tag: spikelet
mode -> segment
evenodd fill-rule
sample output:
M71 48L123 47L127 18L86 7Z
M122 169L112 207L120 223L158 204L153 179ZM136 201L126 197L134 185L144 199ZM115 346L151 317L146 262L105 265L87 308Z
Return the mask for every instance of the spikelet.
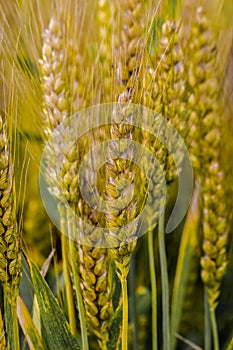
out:
M221 281L226 269L227 264L226 250L229 228L227 223L229 210L227 204L227 183L221 161L222 139L221 126L224 115L219 98L220 88L217 66L216 65L216 40L215 35L204 13L202 8L197 8L195 20L192 29L189 47L190 52L189 79L190 96L189 101L192 107L191 117L194 128L192 135L194 142L191 149L196 157L196 161L195 165L199 172L201 179L201 188L203 211L203 256L201 259L201 275L209 296L209 303L212 310L217 306L217 300L219 296Z
M82 67L84 60L82 56L76 48L72 38L69 47L69 53L70 55L68 67L68 74L70 81L70 104L69 109L71 114L78 112L82 108L84 108L88 106L91 98L90 94L87 96L85 93L85 88L83 83L83 79L82 75L88 76L87 71L83 72L81 67ZM89 100L87 97L89 96Z
M12 303L17 294L21 276L21 266L20 243L20 238L17 225L15 207L14 195L13 172L9 150L9 145L6 133L5 125L3 125L2 117L0 115L0 142L1 150L0 173L0 210L1 214L0 231L0 281L3 286L5 291L12 295Z
M112 34L113 30L112 26L112 22L114 18L114 9L113 5L110 1L104 0L98 0L97 4L96 19L97 26L98 30L98 40L100 48L98 54L99 54L100 64L101 76L103 83L103 100L107 102L111 102L112 98L112 60L113 62L112 53Z
M114 65L116 84L115 90L117 101L120 97L120 102L131 102L138 83L138 78L143 50L143 30L141 22L142 10L142 2L137 0L124 1L122 0L120 2L121 17L120 22L121 27L120 30L119 42L116 42L115 59Z

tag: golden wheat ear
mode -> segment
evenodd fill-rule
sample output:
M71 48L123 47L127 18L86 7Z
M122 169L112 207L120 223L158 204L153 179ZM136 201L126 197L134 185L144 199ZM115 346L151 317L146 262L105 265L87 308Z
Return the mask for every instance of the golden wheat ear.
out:
M12 156L10 153L10 143L5 124L0 115L0 145L1 149L0 164L0 210L1 214L0 219L0 281L3 287L4 294L5 308L6 331L7 343L14 347L17 350L19 349L19 341L18 326L16 310L16 299L18 295L22 271L21 256L21 237L16 218L16 196L13 173Z
M1 215L0 222L0 230L1 248L0 252L1 256L0 279L5 290L17 295L21 276L21 258L20 251L21 241L17 224L16 215L16 208L14 186L13 170L11 162L11 158L9 150L9 140L6 131L6 126L3 122L0 115L0 125L1 157L0 180Z

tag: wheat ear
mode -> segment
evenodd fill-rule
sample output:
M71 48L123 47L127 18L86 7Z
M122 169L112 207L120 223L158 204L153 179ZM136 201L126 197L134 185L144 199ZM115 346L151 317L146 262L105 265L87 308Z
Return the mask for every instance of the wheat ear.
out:
M75 257L74 255L76 272L80 277L80 284L84 305L86 317L90 331L96 335L100 349L106 349L109 338L108 330L110 323L110 318L112 311L110 273L109 256L107 249L95 247L97 242L100 244L100 239L95 234L95 229L92 233L93 239L86 237L85 240L86 244L75 243L74 248ZM79 187L84 185L79 183L78 178L79 166L83 159L84 154L88 151L89 147L93 145L93 140L85 135L85 139L79 139L78 143L73 145L66 156L63 168L63 183L64 193L70 205L79 217L87 223L93 226L98 226L102 220L97 211L89 206L82 197L80 192ZM76 237L77 241L85 234L80 227ZM99 138L99 130L97 130L95 139ZM94 170L91 168L86 168L87 173Z
M195 161L194 166L198 169L201 179L201 190L203 213L202 223L203 239L203 255L201 259L201 276L207 291L210 309L215 349L218 349L218 337L214 311L216 307L220 291L221 281L226 270L227 262L226 248L229 230L228 220L229 210L227 204L227 187L223 165L221 161L222 141L223 140L221 127L224 114L221 106L220 93L220 88L216 58L217 53L216 40L216 36L202 8L200 7L196 9L195 21L192 27L189 48L189 57L190 59L188 84L189 82L190 97L188 101L190 106L193 130L193 143L191 148Z
M21 239L16 218L16 208L14 184L13 171L11 160L9 143L6 131L6 125L4 124L0 115L0 141L1 148L0 171L0 209L1 213L0 228L0 281L3 287L4 291L6 306L5 304L6 310L5 311L7 324L7 337L10 343L14 344L15 350L19 349L18 327L16 309L16 300L19 290L19 285L21 277ZM10 317L11 321L10 322L7 318ZM13 329L8 328L13 326Z
M120 2L121 17L120 22L121 27L119 40L116 44L116 60L114 63L114 69L116 85L115 88L115 98L119 102L124 102L128 104L125 108L119 105L113 113L113 124L110 130L110 136L112 140L117 139L132 139L133 127L123 123L130 120L130 104L135 93L140 66L140 62L142 31L140 20L141 1ZM110 245L117 245L117 248L110 248L110 252L111 256L115 262L118 277L121 281L123 300L123 318L122 341L122 348L127 350L128 344L128 305L127 282L127 277L129 270L130 257L135 249L137 241L136 232L136 227L133 227L131 232L126 232L121 226L133 220L137 215L137 199L135 195L131 202L127 207L120 211L110 212L106 213L106 224L109 229L119 227L117 234L112 232L106 239ZM125 178L134 186L136 186L135 177L136 171L127 161L120 159L118 154L119 148L117 144L109 147L109 158L106 163L106 180L105 195L107 200L112 201L116 200L119 195L116 185L119 179ZM131 151L125 150L126 153Z
M43 38L42 59L40 62L41 68L42 86L44 97L44 114L45 118L44 123L45 137L49 138L54 130L65 121L68 115L66 79L66 73L64 39L64 34L61 29L62 27L62 19L58 17L54 17L50 19L49 26L44 32ZM69 274L69 269L67 259L67 247L66 236L62 234L63 273L65 281L68 304L68 311L70 324L72 333L76 334L76 323L74 309L72 290ZM62 150L60 136L54 140L55 144L55 150L52 149L48 152L47 157L48 162L54 161L54 170L49 170L45 175L51 191L54 194L59 198L61 194L58 191L59 186L56 174L56 157L62 153ZM58 207L60 216L61 228L64 229L65 214L61 203Z
M84 106L83 99L80 89L82 81L79 74L78 68L74 68L75 75L70 74L73 70L71 66L76 61L77 55L75 47L70 43L71 52L73 56L67 63L71 81L70 96L68 97L65 74L66 70L64 63L65 56L62 33L58 21L53 18L50 22L49 29L45 31L44 40L42 69L44 90L47 118L48 131L62 123L68 115L68 107L67 102L70 98L72 102L70 108L74 111ZM73 278L77 278L80 280L76 284L76 291L79 308L82 308L79 296L79 287L82 295L86 316L90 330L96 334L101 347L106 349L106 344L108 340L108 334L109 316L111 313L111 302L110 289L107 283L108 265L108 258L106 250L97 249L91 250L80 244L76 244L72 249L73 243L70 242L70 247L73 255L71 257L77 261L71 267L73 271ZM64 193L72 208L74 208L81 217L85 216L92 223L89 217L94 216L87 207L76 189L78 186L78 172L80 159L78 153L72 148L66 156L62 177ZM89 142L84 140L76 147L82 147L82 152L84 152L86 143L89 148ZM87 343L86 331L83 330L83 340L86 347ZM82 326L84 327L85 320L81 320ZM54 184L56 194L56 181ZM80 316L84 314L80 310Z
M0 116L0 126L1 148L0 188L1 204L0 240L1 244L1 258L0 279L4 289L17 296L18 288L21 276L21 268L20 245L20 238L17 225L14 196L13 171L9 151L9 144L6 133L6 127Z

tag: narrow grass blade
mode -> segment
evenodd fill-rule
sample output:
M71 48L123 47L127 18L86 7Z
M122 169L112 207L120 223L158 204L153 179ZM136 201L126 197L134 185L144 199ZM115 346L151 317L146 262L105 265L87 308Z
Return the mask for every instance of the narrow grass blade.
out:
M161 273L162 295L162 305L163 325L162 323L163 331L163 350L171 350L170 327L169 302L169 287L168 274L167 263L165 243L164 230L164 220L165 216L164 207L159 218L158 238L159 242L159 251L160 261Z
M208 296L206 291L204 291L204 349L206 350L210 350L212 349L211 332L211 325L209 309Z
M18 296L17 301L17 313L19 322L25 336L27 340L30 350L43 350L46 348L45 347L33 321L29 312L22 299Z
M76 338L72 336L68 323L57 302L49 287L39 271L35 265L29 261L34 288L40 310L41 319L42 323L46 336L46 342L50 350L59 350L70 349L79 350L80 347Z
M232 338L227 348L227 350L233 350L233 338Z
M32 314L32 318L38 332L41 337L41 322L39 306L37 300L36 296L35 294L33 299ZM53 257L55 252L55 250L53 249L44 263L41 270L41 274L44 278L45 277L47 273Z
M194 343L189 340L185 338L179 334L176 333L175 336L179 339L184 343L188 345L191 349L196 350L203 350L203 349Z
M152 348L153 350L157 350L158 346L157 333L158 335L157 322L157 285L156 280L155 265L154 252L153 235L153 231L149 231L151 232L148 232L148 250L149 258L150 278L151 283L152 301Z
M12 293L5 290L4 289L5 313L5 322L7 338L7 345L8 345L10 349L18 350L20 349L19 340L18 324L16 308L16 302L14 298L15 297L10 294Z
M122 306L121 306L117 308L113 315L109 332L109 334L111 334L108 344L107 343L108 350L116 350L118 347L118 341L120 332L120 328L122 324Z
M172 297L171 320L171 329L172 349L175 349L177 339L175 335L179 331L179 327L182 313L182 309L185 293L187 278L188 276L190 263L195 246L197 241L196 234L199 218L198 208L199 186L198 186L194 194L185 225L182 235L181 240L179 251L174 282L173 293Z
M135 255L133 255L131 259L129 274L129 291L130 295L129 302L129 317L132 325L133 341L132 340L134 350L138 350L139 349L138 340L138 336L137 315L137 311L136 290L136 278L135 259Z

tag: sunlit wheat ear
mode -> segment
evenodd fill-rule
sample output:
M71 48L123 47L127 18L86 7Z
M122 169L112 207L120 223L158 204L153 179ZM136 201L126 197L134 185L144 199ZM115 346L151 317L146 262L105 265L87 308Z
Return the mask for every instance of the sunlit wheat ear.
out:
M68 105L66 79L66 56L64 32L61 30L64 29L62 17L56 16L54 15L50 20L48 28L44 30L43 36L42 59L38 62L40 63L42 88L44 100L44 135L46 139L49 139L55 129L65 121L68 115ZM57 197L62 196L58 191L58 187L56 171L56 164L57 156L62 153L62 136L59 132L54 140L54 144L49 149L47 156L48 162L54 161L54 170L48 169L45 174L46 180L48 182L50 191L52 193Z
M140 21L141 2L136 0L127 2L120 1L120 31L117 43L116 54L114 65L116 83L115 90L116 97L119 102L125 102L130 103L134 94L137 82L137 77L139 72L141 53L142 27ZM118 147L115 148L110 146L109 152L110 156L106 164L106 183L105 194L107 200L115 200L119 194L113 184L120 178L125 178L134 184L135 180L135 169L131 166L127 169L130 164L126 161L121 159L113 160L115 158L119 158L118 151ZM120 248L110 249L111 254L115 260L118 271L124 279L127 276L129 267L130 255L134 250L136 245L135 234L132 232L128 234L123 230L119 229L117 236L110 238L115 240L114 245L117 241L117 245L124 241L126 236L130 237L135 242L128 242L128 244ZM130 111L122 110L120 104L113 114L113 124L110 130L111 139L121 139L123 138L132 139L134 128L130 125L124 125L124 118L128 123L130 116ZM124 225L128 219L132 221L137 211L137 201L135 197L129 207L124 209L121 213L107 213L106 218L107 226L110 228ZM120 117L122 124L116 123L118 117Z
M97 239L99 244L101 243L98 236L93 241L87 237L85 240L90 245L75 243L75 247L76 251L75 255L75 265L76 271L80 277L80 281L81 291L83 299L86 317L90 332L94 334L101 349L107 349L107 343L109 339L109 329L112 312L112 301L111 268L109 262L109 254L107 249L95 247ZM96 233L98 229L98 225L103 225L101 217L95 210L88 205L82 197L79 188L81 185L78 180L79 167L84 155L90 147L94 147L92 137L85 135L85 138L80 139L77 144L73 145L67 154L63 166L63 185L64 193L69 204L75 212L77 216L81 218L84 222L96 227ZM77 233L77 241L83 240L83 233L81 227ZM101 130L97 130L95 138L98 139L101 134ZM95 230L92 231L92 238L99 234L95 234ZM93 169L86 168L86 171L90 173ZM106 134L103 129L103 136Z
M13 172L9 150L9 142L7 137L5 124L3 124L2 118L0 115L0 143L1 149L0 172L0 210L1 214L0 229L0 280L6 292L12 295L12 304L15 300L15 298L18 293L18 289L21 277L21 258L20 251L21 241L17 225L16 216L16 208L14 187Z
M50 21L48 29L45 30L43 35L44 41L42 51L42 59L40 62L45 105L45 133L50 136L52 130L65 120L68 114L67 109L67 99L65 71L64 62L65 58L64 43L64 38L61 30L62 26L58 19L54 17Z
M189 50L189 76L188 80L190 92L189 104L192 111L190 116L192 124L192 137L193 143L190 150L196 158L195 166L201 178L201 188L203 212L202 224L203 236L203 244L202 246L204 255L201 259L201 265L202 269L201 273L202 279L207 289L210 307L212 310L216 308L220 291L221 281L226 269L227 264L226 249L229 229L228 220L229 210L226 199L227 193L227 185L221 158L222 147L223 143L222 126L224 115L220 99L220 83L216 62L216 38L210 23L204 13L202 8L198 8L196 12L195 20L192 27L188 50Z
M147 66L142 82L142 100L144 104L163 116L170 123L176 128L179 126L179 131L184 123L185 100L184 97L185 90L184 86L185 76L183 64L183 52L179 40L180 24L173 21L166 20L163 24L159 41L151 60L151 64ZM165 171L167 183L171 182L175 178L177 171L171 156L164 145L158 142L156 151L156 143L154 145L154 149L157 153L158 159ZM172 149L177 155L179 152L179 146L173 139ZM169 136L166 135L165 124L164 126L164 140L169 141ZM182 155L180 161L180 163L182 162Z

